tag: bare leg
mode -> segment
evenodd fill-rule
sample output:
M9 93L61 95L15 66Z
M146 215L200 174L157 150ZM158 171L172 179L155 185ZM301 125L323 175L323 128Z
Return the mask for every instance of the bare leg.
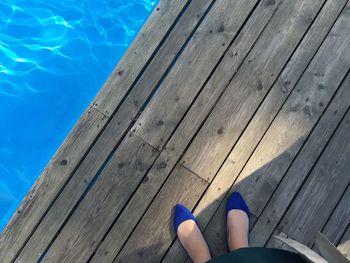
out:
M195 221L191 220L185 220L178 228L178 237L181 243L187 252L194 263L203 263L211 259L211 258L208 246L200 230Z
M228 228L228 240L229 250L232 251L237 249L240 248L248 247L249 246L248 242L249 220L248 216L247 215L244 211L235 209L228 212L227 220Z

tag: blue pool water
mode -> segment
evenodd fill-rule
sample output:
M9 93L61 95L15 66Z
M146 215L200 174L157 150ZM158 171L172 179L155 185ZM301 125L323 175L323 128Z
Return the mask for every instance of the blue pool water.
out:
M146 20L158 0L0 0L0 231L1 231L41 172L84 110L89 104Z

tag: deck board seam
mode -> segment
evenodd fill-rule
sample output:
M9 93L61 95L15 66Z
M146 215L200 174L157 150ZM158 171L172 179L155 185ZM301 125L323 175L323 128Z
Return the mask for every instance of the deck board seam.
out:
M129 130L127 133L131 134L136 137L141 141L148 145L154 150L158 152L159 155L161 152L162 151L160 151L155 147L148 142L144 139L139 136L133 132Z
M106 127L109 121L108 120L112 118L112 117L107 115L99 110L99 109L94 107L90 105L86 108L88 109L92 109L98 112L104 116L106 118L107 118L107 123L106 121L105 125ZM102 134L102 131L101 132Z
M183 168L193 174L201 180L207 183L208 183L209 186L210 182L204 179L194 172L184 165L179 162L175 165L177 165L183 167Z

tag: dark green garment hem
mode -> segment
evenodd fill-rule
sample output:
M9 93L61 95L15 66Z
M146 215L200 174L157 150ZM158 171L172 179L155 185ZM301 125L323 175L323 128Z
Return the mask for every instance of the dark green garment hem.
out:
M303 263L307 262L303 260L299 254L279 249L266 248L260 247L252 247L248 248L242 248L229 253L218 257L207 262L210 263L272 263L276 262L281 263Z

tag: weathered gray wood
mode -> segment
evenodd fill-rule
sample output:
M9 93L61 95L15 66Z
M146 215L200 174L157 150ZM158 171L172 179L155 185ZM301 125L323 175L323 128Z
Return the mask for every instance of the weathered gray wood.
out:
M347 189L345 192L335 210L332 214L325 227L322 231L322 233L326 236L329 241L336 245L339 243L350 222L350 189L349 185ZM350 81L349 79L348 86L349 88L350 86ZM350 93L348 96L350 97Z
M348 108L350 104L350 90L347 88L349 84L350 78L348 78L347 82L344 82L343 86L340 90L327 110L313 131L302 149L296 158L273 195L260 215L258 220L251 232L251 246L264 246L276 227L299 188L311 170L318 157L321 153L334 132L338 124Z
M182 10L186 7L188 0L179 0L175 1L171 0L161 0L158 5L152 13L145 24L115 68L102 88L92 102L92 107L94 107L101 112L110 117L113 113L144 67L156 50L162 40L178 17Z
M205 227L217 208L224 196L231 186L249 157L273 119L277 112L303 72L324 38L346 2L328 1L319 15L308 33L299 46L286 68L282 71L282 76L286 76L291 80L288 84L288 89L286 89L282 82L278 80L259 109L230 154L213 181L201 199L194 212L197 216L200 225ZM163 261L168 262L172 262L179 259L179 254L181 261L187 256L180 243L176 241ZM218 242L217 247L222 247L223 249L216 252L219 254L225 252L222 243ZM214 233L219 234L226 231L224 225ZM220 207L220 211L224 211L225 204ZM215 226L221 225L216 220ZM336 115L340 118L340 114Z
M211 3L211 0L194 0L188 7L156 55L145 70L145 71L127 98L121 105L118 111L109 124L76 172L70 183L61 195L38 228L28 242L17 259L18 261L31 260L35 261L38 255L42 253L50 242L88 185L121 139L147 99L170 65L188 38ZM57 211L60 211L57 217Z
M322 155L293 202L280 223L278 228L289 236L298 241L311 247L315 239L317 232L321 230L341 196L347 187L350 181L348 174L350 161L350 137L349 133L350 123L350 112L348 112Z
M81 202L67 222L45 256L42 262L84 262L88 259L115 219L132 194L134 189L138 185L158 154L157 150L147 144L136 136L129 133L127 137L122 143L98 178L94 185ZM58 214L60 210L56 210Z
M243 130L275 80L308 27L320 8L323 2L305 1L287 1L282 3L280 7L267 26L257 42L221 99L206 122L184 157L183 162L186 167L193 171L207 181L211 181Z
M277 1L274 5L266 5L263 1L249 20L246 26L237 38L221 63L194 103L158 158L147 176L147 180L139 188L134 195L116 223L111 230L92 260L94 262L109 262L116 255L143 214L181 155L195 133L229 82L231 76L236 70L252 46L267 22L279 4Z
M257 1L256 0L240 1L232 1L224 0L216 2L195 34L173 68L172 71L163 82L162 86L150 103L148 107L141 115L134 127L135 133L141 138L160 150L162 149L171 133L183 116L193 100L200 90L215 66L219 61L251 10Z
M10 262L17 254L39 222L41 218L61 189L84 157L105 124L107 120L105 116L92 108L88 108L81 117L78 122L72 130L40 176L35 183L6 227L1 234L0 243L0 262Z
M289 98L267 132L237 180L233 190L238 190L245 198L251 210L255 215L259 216L262 210L273 193L276 187L316 123L346 74L350 66L350 40L347 35L350 30L350 16L345 15L346 11L341 16L312 61Z
M350 260L350 226L349 226L342 239L338 245L337 247L340 252L344 255Z
M146 213L117 258L114 262L159 262L164 253L175 237L175 235L172 224L172 209L177 203L181 203L192 210L196 202L208 184L202 179L181 166L179 164L171 174L169 178Z

